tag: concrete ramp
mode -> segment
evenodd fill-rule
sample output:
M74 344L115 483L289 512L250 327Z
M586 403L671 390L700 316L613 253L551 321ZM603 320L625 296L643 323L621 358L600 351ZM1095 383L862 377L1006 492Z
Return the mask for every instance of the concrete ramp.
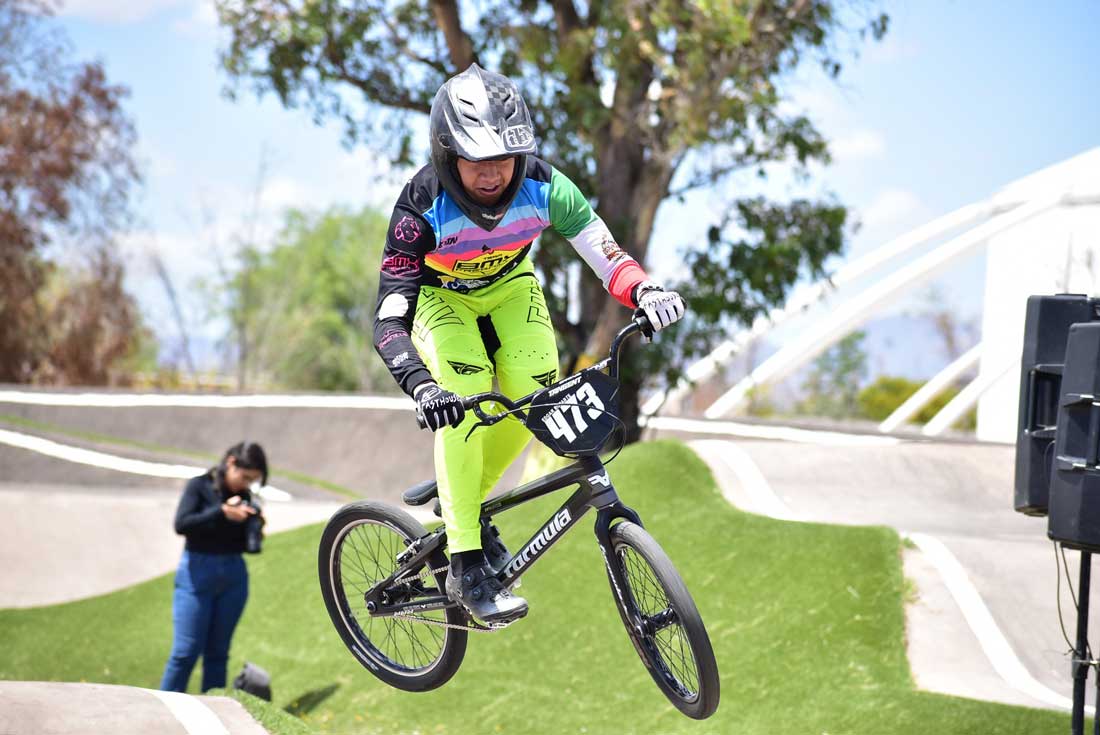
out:
M118 735L268 735L266 731L237 700L226 697L193 696L117 685L0 681L0 735L73 735L77 733L108 733Z

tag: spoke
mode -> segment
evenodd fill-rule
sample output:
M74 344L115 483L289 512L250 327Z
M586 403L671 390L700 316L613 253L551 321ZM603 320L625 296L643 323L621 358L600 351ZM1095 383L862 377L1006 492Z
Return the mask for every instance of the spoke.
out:
M425 622L397 616L376 618L362 610L362 599L365 592L397 569L396 557L405 547L403 534L383 523L365 522L350 529L343 539L336 560L334 574L343 593L345 606L349 606L359 599L358 609L349 609L351 632L394 667L414 670L428 666L441 655L447 640L447 631ZM415 582L407 582L401 596L408 600L429 592L428 587L438 588L438 582L429 573L422 591L415 590ZM447 614L441 610L420 614L443 624ZM429 563L404 576L419 576L431 568Z
M424 654L426 662L431 662L433 660L434 656L430 650L424 644L415 630L412 626L411 620L409 623L410 631L409 631L415 646ZM419 626L423 628L428 626Z
M646 629L652 631L645 636L650 642L646 647L655 664L682 698L693 696L699 691L698 674L693 653L678 615L672 607L655 571L646 559L631 546L624 544L620 547L619 555L626 578L628 591L646 625Z
M370 586L386 575L387 566L380 557L378 531L374 529L370 531L361 528L361 533L357 534L353 549L356 563L365 583Z
M357 557L357 550L352 546L341 550L343 555L346 550L347 554L342 557L342 565L347 572L351 572L358 579L366 580L368 576L361 559Z
M653 639L663 653L662 657L671 669L680 686L693 695L698 689L698 676L693 655L689 646L685 651L685 636L682 629L678 627L675 630L675 641L663 641L659 638Z

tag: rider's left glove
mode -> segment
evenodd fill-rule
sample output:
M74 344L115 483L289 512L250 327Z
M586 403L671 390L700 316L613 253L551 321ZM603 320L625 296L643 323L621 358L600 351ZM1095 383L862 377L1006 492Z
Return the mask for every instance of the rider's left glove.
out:
M434 431L438 430L448 425L454 427L461 423L466 412L460 396L441 387L433 381L425 381L416 387L412 393L417 405L417 414L422 424Z
M676 292L666 291L659 285L650 281L645 281L637 286L635 292L635 302L640 310L644 311L655 332L680 320L684 315L686 308L683 298Z

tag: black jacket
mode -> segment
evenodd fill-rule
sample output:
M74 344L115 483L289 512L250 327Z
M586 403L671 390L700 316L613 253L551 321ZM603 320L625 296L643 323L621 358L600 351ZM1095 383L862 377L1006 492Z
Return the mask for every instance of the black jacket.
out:
M175 520L175 531L186 537L186 550L211 553L239 554L245 551L245 522L232 522L225 517L220 507L227 498L217 489L212 471L189 480L185 488L178 507Z

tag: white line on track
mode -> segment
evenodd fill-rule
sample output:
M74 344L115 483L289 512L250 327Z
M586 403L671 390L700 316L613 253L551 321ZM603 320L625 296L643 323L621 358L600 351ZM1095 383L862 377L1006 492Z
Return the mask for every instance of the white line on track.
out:
M216 714L202 702L193 696L181 693L145 689L151 694L157 698L164 704L183 727L188 735L229 735L228 731Z
M724 421L718 421L664 417L649 417L645 423L646 428L680 431L692 433L725 435L746 438L771 439L828 446L893 446L902 442L898 438L801 429L792 427L758 425Z
M113 393L53 393L29 391L0 390L0 403L81 407L190 407L235 409L240 408L342 408L396 410L413 410L414 404L410 398L377 396L303 395L276 394L260 395L221 395Z
M111 470L153 477L176 479L189 479L206 472L207 468L174 464L169 464L130 459L119 456L58 443L47 439L8 430L0 429L0 443L24 449L65 461ZM258 494L266 500L279 501L289 501L293 497L284 490L268 485L257 490Z
M941 541L927 534L902 532L903 536L911 539L937 570L977 639L995 671L1012 687L1038 700L1053 706L1070 710L1073 701L1051 690L1033 678L1016 655L959 561ZM1091 715L1093 708L1087 707Z
M46 439L12 431L0 429L0 443L24 449L71 462L129 473L162 478L189 479L204 472L205 468L149 462L125 458L96 451L65 445Z
M1072 708L1072 701L1048 688L1032 677L1015 653L959 561L940 540L927 534L899 532L904 537L910 538L936 569L994 669L1010 686L1029 696L1052 706L1068 710ZM736 475L740 484L756 507L752 511L780 520L801 521L807 520L791 510L770 486L763 474L747 452L727 441L728 446L715 453ZM1094 708L1086 707L1088 714L1093 714Z

